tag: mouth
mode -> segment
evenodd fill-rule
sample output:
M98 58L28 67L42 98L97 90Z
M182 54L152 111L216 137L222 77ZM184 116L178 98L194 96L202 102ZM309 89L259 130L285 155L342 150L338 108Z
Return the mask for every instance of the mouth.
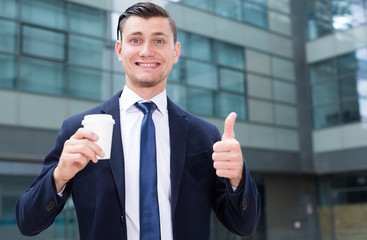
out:
M147 63L137 62L134 64L140 67L147 68L154 68L159 66L161 64L159 63L155 63L157 62L151 63Z

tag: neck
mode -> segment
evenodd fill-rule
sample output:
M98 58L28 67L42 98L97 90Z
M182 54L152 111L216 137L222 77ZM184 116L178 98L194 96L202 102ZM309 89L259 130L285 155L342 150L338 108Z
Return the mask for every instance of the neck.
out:
M129 85L131 84L126 83L127 87L137 94L138 95L144 100L148 100L151 99L164 91L165 87L164 89L165 86L158 88L157 86L153 87L137 87L139 88Z

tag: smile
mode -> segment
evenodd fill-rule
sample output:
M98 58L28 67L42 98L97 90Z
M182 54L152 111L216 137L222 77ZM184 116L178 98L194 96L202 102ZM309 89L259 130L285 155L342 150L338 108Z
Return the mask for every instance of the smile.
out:
M135 64L141 67L156 67L160 65L157 63L137 63Z

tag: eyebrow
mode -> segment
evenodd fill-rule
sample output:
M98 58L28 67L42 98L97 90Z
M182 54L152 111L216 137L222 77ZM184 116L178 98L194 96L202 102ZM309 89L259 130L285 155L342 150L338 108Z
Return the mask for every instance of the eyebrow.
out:
M131 36L143 36L143 33L138 31L133 31L135 32L132 32L127 35L128 37ZM156 32L151 35L156 36L164 36L168 38L169 38L169 35L165 34L167 33L161 32Z

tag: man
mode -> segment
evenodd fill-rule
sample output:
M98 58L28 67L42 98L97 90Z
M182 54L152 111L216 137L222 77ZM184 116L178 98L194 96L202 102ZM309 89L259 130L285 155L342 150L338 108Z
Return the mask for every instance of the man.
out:
M72 195L78 219L80 238L84 240L99 239L187 239L210 239L210 215L212 207L220 221L231 231L240 235L251 235L256 228L260 210L259 195L255 184L243 160L240 146L235 137L233 129L236 117L236 113L230 113L225 122L225 129L222 139L216 127L179 108L166 95L165 89L167 77L180 55L180 43L176 41L176 26L173 20L163 8L151 3L138 3L129 8L120 16L118 27L122 38L116 42L115 51L126 73L126 85L122 91L101 105L65 120L58 136L56 143L45 159L42 172L27 191L18 200L16 208L17 223L21 232L26 235L35 235L47 228L62 209L68 197ZM116 122L113 132L111 156L109 160L98 160L97 155L103 157L103 150L94 142L99 138L94 133L81 127L81 121L86 114L111 114ZM150 116L156 130L152 140L144 148L139 145L146 140L143 128L146 117L140 110L142 105L154 106ZM155 162L153 168L146 170L145 175L140 175L141 168L146 164L141 156L145 150L153 146L154 154L148 154L147 158L153 157ZM141 184L152 172L156 172L151 182L157 183L152 190ZM147 195L154 195L154 200L141 200ZM152 204L147 207L141 204L145 201ZM153 214L156 220L152 220Z

